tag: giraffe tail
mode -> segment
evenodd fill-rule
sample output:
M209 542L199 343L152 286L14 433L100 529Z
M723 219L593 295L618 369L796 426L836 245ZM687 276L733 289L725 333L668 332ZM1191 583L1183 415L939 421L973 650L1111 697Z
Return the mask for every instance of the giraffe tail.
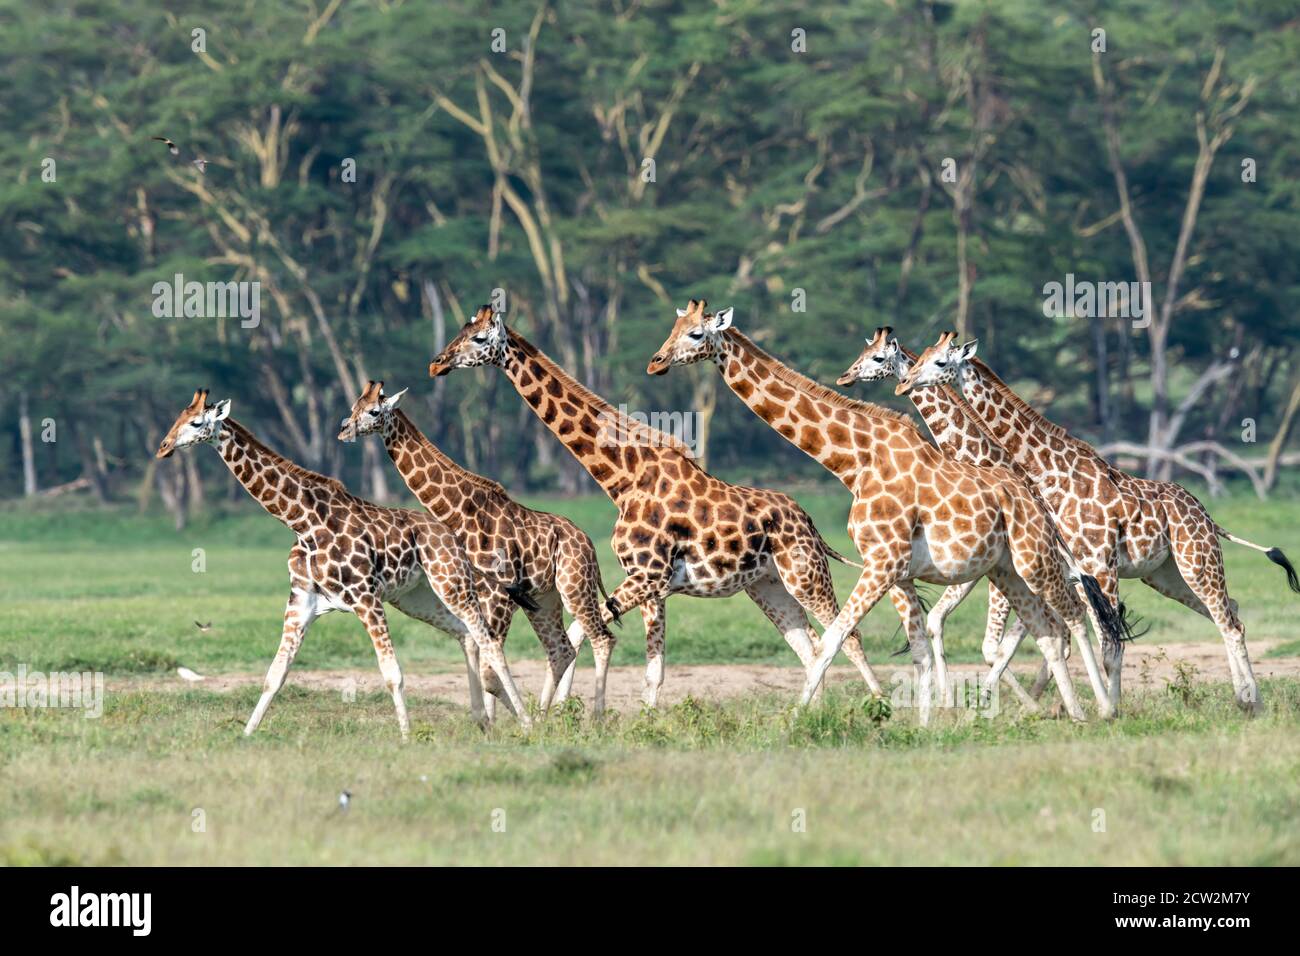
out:
M527 593L523 586L518 583L502 584L507 595L518 605L525 610L530 611L538 611L540 607Z
M838 562L851 567L861 569L865 566L847 558L836 551L821 537L819 532L816 532L822 549L826 556Z
M622 627L623 623L621 616L622 612L617 603L611 599L606 589L598 564L595 564L596 583L604 601L604 607L609 610L612 616L609 623Z
M1067 543L1049 508L1032 483L1025 483L1037 504L1070 579L1078 582L1102 632L1099 636L1103 643L1112 645L1137 639L1146 631L1137 631L1137 619L1120 600L1116 606L1110 602L1099 582L1094 576L1083 572Z
M1218 535L1232 542L1258 551L1264 554L1270 561L1279 566L1285 571L1290 589L1294 592L1300 593L1300 579L1294 566L1281 549L1275 547L1269 548L1238 537L1228 532L1216 523L1215 530Z

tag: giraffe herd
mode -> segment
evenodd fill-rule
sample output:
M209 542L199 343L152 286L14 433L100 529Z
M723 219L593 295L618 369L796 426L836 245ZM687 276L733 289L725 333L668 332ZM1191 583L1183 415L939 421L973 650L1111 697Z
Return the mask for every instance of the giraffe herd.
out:
M989 607L983 646L986 695L1002 681L1030 709L1051 679L1071 719L1087 719L1065 661L1077 647L1101 718L1118 714L1124 644L1132 635L1118 593L1118 578L1133 577L1212 620L1223 637L1237 703L1251 714L1262 708L1236 603L1226 593L1220 537L1266 553L1300 593L1296 572L1282 552L1230 535L1182 486L1127 476L1020 398L950 332L918 355L901 346L890 328L879 328L837 384L891 380L912 400L931 437L907 415L839 393L785 366L733 326L733 309L709 312L706 301L691 299L646 369L652 376L704 360L716 365L726 385L761 419L832 473L853 495L848 527L861 564L832 550L801 506L785 493L730 484L706 473L683 442L615 410L484 305L429 365L430 376L489 365L500 369L528 407L603 489L618 513L611 543L624 579L607 593L592 540L568 518L524 507L497 482L465 469L436 447L398 406L406 389L389 395L381 382L369 382L342 423L340 441L378 434L401 477L426 511L379 507L272 451L230 416L230 400L209 404L207 389L198 390L158 446L161 459L186 446L209 443L252 497L297 535L288 557L290 588L280 643L245 734L258 728L315 618L337 609L354 612L370 635L404 740L410 733L401 672L389 634L384 603L457 638L465 655L471 718L491 723L499 699L525 728L531 717L507 664L503 645L516 609L523 609L546 653L548 666L538 706L541 715L570 695L581 641L590 639L595 663L594 715L603 714L614 622L640 609L647 643L643 703L655 707L663 683L669 595L726 598L743 590L779 631L805 668L801 707L816 699L831 661L842 648L874 696L884 692L862 648L858 622L887 594L901 618L913 664L920 724L929 723L932 705L954 704L943 646L943 621L983 577L988 579ZM1007 667L1026 634L1032 634L1045 663L1029 693ZM843 606L836 600L829 561L856 566L861 574ZM945 585L942 598L928 610L916 590L920 582ZM1088 632L1090 624L1102 651L1099 662Z

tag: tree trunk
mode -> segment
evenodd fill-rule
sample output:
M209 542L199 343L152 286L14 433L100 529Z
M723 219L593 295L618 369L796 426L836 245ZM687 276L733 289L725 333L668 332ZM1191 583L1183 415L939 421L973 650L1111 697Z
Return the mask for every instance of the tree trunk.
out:
M32 434L32 430L27 392L24 390L19 393L19 421L22 459L23 463L23 477L24 497L33 497L38 491Z
M1266 490L1271 490L1276 483L1279 461L1292 429L1298 412L1300 412L1300 380L1298 380L1292 390L1281 424L1269 447L1263 478L1263 483Z

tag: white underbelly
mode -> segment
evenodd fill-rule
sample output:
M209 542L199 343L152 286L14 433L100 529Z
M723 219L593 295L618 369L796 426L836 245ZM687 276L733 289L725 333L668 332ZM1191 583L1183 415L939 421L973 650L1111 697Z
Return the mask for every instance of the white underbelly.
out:
M761 565L755 569L720 575L706 562L698 563L679 558L674 562L669 583L669 593L701 597L727 597L739 592L765 574L765 566Z
M1118 549L1117 558L1117 572L1119 577L1129 579L1144 578L1165 563L1169 556L1169 549L1165 547L1152 554L1143 556L1138 562L1131 560L1126 550L1122 546Z
M998 549L992 544L979 545L973 554L966 545L956 541L931 542L923 528L913 537L908 576L912 578L935 584L951 584L967 582L982 576L997 563Z

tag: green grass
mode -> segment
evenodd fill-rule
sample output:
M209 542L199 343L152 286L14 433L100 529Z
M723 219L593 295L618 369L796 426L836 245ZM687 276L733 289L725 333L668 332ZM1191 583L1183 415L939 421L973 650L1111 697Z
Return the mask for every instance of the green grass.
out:
M414 741L401 746L386 694L370 694L348 704L335 694L287 688L254 738L243 739L239 726L256 699L256 689L225 695L194 691L110 693L103 718L90 721L71 711L0 710L0 752L7 794L0 806L0 862L112 864L480 863L859 864L1294 864L1300 861L1300 682L1269 681L1269 715L1248 721L1235 712L1226 687L1206 692L1190 707L1164 691L1133 694L1124 720L1104 725L946 713L922 731L905 712L879 722L854 693L829 691L825 705L799 715L780 697L763 696L711 703L689 699L662 712L626 715L595 725L575 705L526 735L508 721L484 736L454 705L413 699ZM333 808L341 789L354 794L346 816ZM205 829L194 831L195 810L201 810Z
M268 516L250 508L196 523L178 535L164 516L140 516L128 507L108 511L0 510L0 600L7 611L0 621L0 661L20 661L41 670L99 669L111 673L169 670L179 662L205 673L264 668L277 646L287 586L285 560L293 535ZM724 601L676 597L669 603L668 662L793 664L793 655L759 610L741 595ZM1293 639L1300 599L1286 590L1283 574L1258 553L1229 544L1225 550L1232 594L1240 603L1248 637ZM1214 517L1238 534L1281 547L1300 561L1300 501L1275 501L1263 506L1252 500L1237 498L1209 503ZM373 667L373 653L358 623L348 615L332 614L314 624L295 667ZM1123 583L1124 597L1151 628L1148 640L1219 640L1211 624L1133 581ZM435 668L459 667L459 652L453 641L398 613L391 614L394 639L404 664ZM602 498L532 500L528 503L569 515L592 535L600 554L607 588L622 580L609 546L614 509ZM953 661L978 661L987 601L980 587L950 619L946 639ZM844 529L849 502L848 494L820 492L798 496L831 544L845 554L853 553ZM865 620L863 631L869 657L882 660L901 645L895 611L884 601ZM618 633L615 664L632 664L645 658L640 624L635 613ZM508 646L512 658L542 655L525 616L517 615ZM855 569L832 563L838 594L846 596L857 578ZM195 548L203 549L206 572L192 571ZM202 636L193 621L214 622L215 632Z
M260 511L213 515L177 535L164 517L110 511L0 509L0 670L104 670L108 675L104 715L86 720L78 711L0 708L0 863L745 863L1300 864L1300 682L1265 680L1266 715L1249 721L1232 706L1227 685L1198 685L1179 694L1130 685L1123 718L1103 726L1019 716L1013 705L993 720L944 711L923 731L908 710L881 717L855 691L831 689L824 705L797 713L786 696L766 694L716 702L689 699L660 713L625 714L594 725L576 701L525 736L508 718L486 735L470 724L460 702L412 698L413 742L401 746L387 695L364 694L354 701L288 684L254 738L241 737L257 692L133 690L121 678L186 665L204 673L263 671L277 647L290 534ZM793 657L764 617L744 598L710 601L675 598L669 605L668 683L675 663L792 663ZM1282 574L1258 554L1228 545L1229 580L1252 638L1295 640L1299 599L1286 590ZM1300 502L1233 499L1209 503L1214 517L1234 532L1300 554ZM375 667L370 645L356 620L336 613L313 626L295 667ZM1151 626L1149 641L1218 640L1210 624L1129 581L1124 595ZM462 667L452 640L394 613L394 633L407 674ZM620 579L607 547L613 512L603 499L531 502L568 514L593 534L611 587ZM949 621L948 644L955 660L976 660L983 628L984 596L979 592ZM832 545L847 552L845 494L799 495ZM893 608L881 607L863 625L869 656L881 662L899 645ZM616 664L644 660L638 621L620 630ZM520 614L507 649L512 657L539 656L530 628ZM854 569L834 566L840 596L852 586ZM355 794L349 814L332 810L342 788ZM205 549L206 572L192 572L193 548ZM505 812L505 833L493 830L494 809ZM212 634L198 634L193 620L214 621ZM193 810L202 809L207 829L195 833ZM806 832L791 829L802 810Z

